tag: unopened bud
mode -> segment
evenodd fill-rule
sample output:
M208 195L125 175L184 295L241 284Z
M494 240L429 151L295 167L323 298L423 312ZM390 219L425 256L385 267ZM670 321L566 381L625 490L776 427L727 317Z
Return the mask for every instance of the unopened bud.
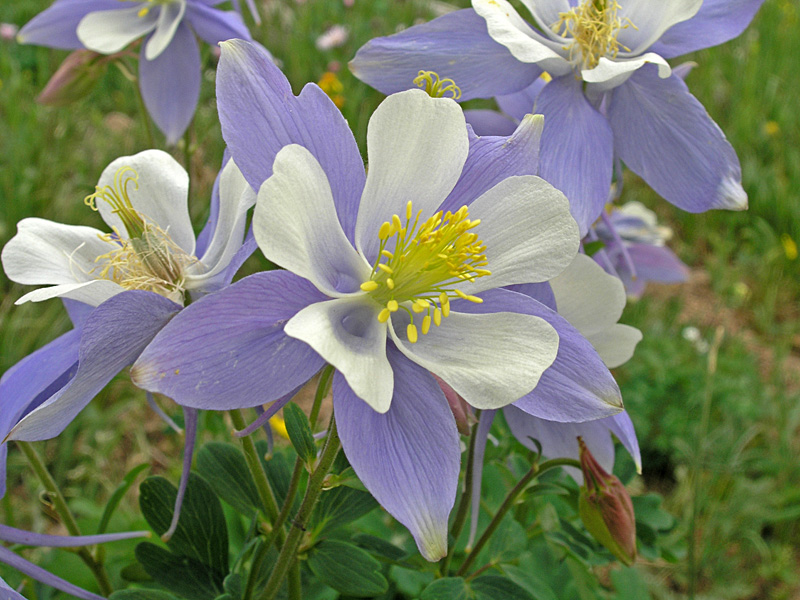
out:
M579 509L580 516L585 526L595 539L608 549L614 556L626 565L632 565L637 557L635 520L632 502L627 490L617 477L608 473L602 468L589 451L582 439L578 437L581 467L585 484L580 488Z
M36 99L38 103L50 106L64 106L80 99L88 94L101 76L108 62L108 57L89 50L81 49L73 52L67 56Z
M434 377L438 383L444 394L455 419L458 431L463 435L469 435L471 426L476 422L475 416L473 415L471 407L460 397L456 391L436 375Z

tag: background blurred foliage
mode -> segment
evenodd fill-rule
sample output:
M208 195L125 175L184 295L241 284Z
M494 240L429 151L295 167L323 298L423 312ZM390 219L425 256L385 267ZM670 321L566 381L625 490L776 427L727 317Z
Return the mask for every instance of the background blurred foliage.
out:
M751 26L738 40L682 58L698 63L686 81L737 149L750 202L750 211L684 214L661 200L632 173L626 176L623 200L643 200L676 232L672 246L694 270L688 285L650 287L646 298L629 306L623 320L642 329L645 337L632 360L617 372L627 406L639 432L644 461L644 475L630 480L634 492L659 491L677 522L665 544L674 550L673 560L646 555L635 568L599 572L600 580L616 598L634 597L643 576L655 598L683 597L693 578L700 598L795 598L800 591L800 464L800 261L797 250L800 239L800 81L796 76L800 6L795 0L767 0ZM31 216L100 227L100 220L82 202L109 161L147 148L132 84L112 66L89 96L69 107L54 109L35 104L35 98L67 53L0 40L0 245L14 234L16 221ZM346 63L366 40L435 16L444 3L421 0L356 0L350 8L339 0L263 0L263 24L257 28L247 16L255 37L273 52L297 91L331 71L342 81L342 108L363 150L368 117L383 97L349 74ZM104 503L127 471L143 462L175 481L181 442L147 410L143 397L121 376L57 439L41 445L86 529L97 523ZM69 327L58 302L12 306L23 291L0 274L0 369L4 369ZM206 216L208 196L223 150L214 100L214 55L205 48L202 97L190 138L193 214L198 228ZM9 493L2 502L4 523L46 529L51 522L36 500L36 486L19 455L11 449ZM35 561L86 586L75 556L64 551L36 550ZM47 0L17 0L0 4L0 22L22 25L51 3ZM117 529L144 527L134 494L128 495L112 526ZM334 23L349 27L346 44L327 51L316 48L315 40ZM228 427L219 414L204 415L203 439L228 439ZM723 329L715 374L708 373L709 350L718 327ZM110 564L131 552L133 543L109 546ZM413 587L413 572L398 571L397 579ZM187 153L183 141L172 153L184 163ZM489 471L488 476L509 477L509 471ZM620 456L620 469L630 471L630 463ZM469 6L468 0L453 0L452 5ZM246 268L260 268L258 256Z

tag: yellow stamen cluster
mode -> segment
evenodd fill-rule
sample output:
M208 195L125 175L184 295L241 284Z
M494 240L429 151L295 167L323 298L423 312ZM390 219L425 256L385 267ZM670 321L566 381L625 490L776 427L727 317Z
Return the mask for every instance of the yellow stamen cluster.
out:
M405 224L397 214L389 221L383 223L379 230L380 248L370 279L361 285L361 289L371 295L383 308L378 315L379 322L387 322L393 312L404 309L411 318L406 332L409 342L414 343L418 340L418 331L414 321L414 315L422 315L421 330L423 335L428 333L432 324L438 326L450 313L450 300L458 298L478 303L483 301L479 298L465 293L456 287L464 282L473 282L476 278L492 274L484 267L488 264L485 254L486 247L472 230L480 224L480 220L468 220L468 210L465 205L455 213L439 211L424 222L420 223L421 210L415 214L410 200L406 207ZM395 240L392 248L390 240Z
M100 239L112 245L112 249L94 259L98 266L89 273L96 278L113 281L125 289L152 291L182 304L184 300L185 271L198 260L189 255L173 242L167 232L135 210L130 201L127 187L132 183L138 190L138 175L131 167L122 167L116 172L114 186L97 187L95 193L86 197L84 202L96 211L98 199L108 203L125 226L127 236L114 227L113 233L100 235Z
M322 90L327 94L338 108L342 108L345 102L345 97L342 93L344 89L343 83L341 81L334 72L326 71L320 78L317 83Z
M620 19L617 12L621 6L614 0L584 0L581 4L568 11L559 14L559 19L551 28L556 34L575 39L570 45L565 47L569 52L569 58L572 62L580 51L582 68L591 69L597 66L600 58L605 56L616 57L620 50L631 50L617 40L620 30L630 27L637 28L629 19Z
M430 71L420 70L417 77L412 81L416 86L422 89L432 97L437 98L443 97L449 93L452 99L457 100L461 97L461 90L452 79L441 79L437 73Z

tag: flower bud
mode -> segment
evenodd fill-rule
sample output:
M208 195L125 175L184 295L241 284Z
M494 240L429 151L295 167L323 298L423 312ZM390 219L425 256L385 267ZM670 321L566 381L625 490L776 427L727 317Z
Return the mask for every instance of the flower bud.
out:
M459 433L463 435L469 435L471 427L476 421L475 417L470 406L444 381L434 374L433 375L443 392L447 400L449 406L454 416Z
M107 57L89 50L81 49L73 52L67 56L36 99L39 104L50 106L64 106L78 100L87 95L100 77L108 61Z
M619 479L602 468L589 451L582 439L578 437L581 467L585 484L580 488L579 509L580 516L585 526L595 539L608 549L614 556L626 565L632 565L637 557L635 521L633 506L629 494Z

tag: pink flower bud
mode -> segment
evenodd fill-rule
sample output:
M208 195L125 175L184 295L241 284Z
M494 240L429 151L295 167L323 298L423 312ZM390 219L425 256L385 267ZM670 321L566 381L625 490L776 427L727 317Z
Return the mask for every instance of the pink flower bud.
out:
M433 375L443 392L454 415L458 431L463 435L469 435L471 427L476 421L471 408L450 386L434 374Z
M87 95L100 77L108 61L108 57L85 49L81 49L73 52L67 56L36 99L38 103L50 106L65 106Z
M579 511L582 520L587 529L597 541L604 545L614 556L626 565L632 565L637 557L636 542L635 516L631 499L625 487L617 477L608 473L602 468L589 451L582 439L578 437L581 466L584 478L584 485L580 488Z

